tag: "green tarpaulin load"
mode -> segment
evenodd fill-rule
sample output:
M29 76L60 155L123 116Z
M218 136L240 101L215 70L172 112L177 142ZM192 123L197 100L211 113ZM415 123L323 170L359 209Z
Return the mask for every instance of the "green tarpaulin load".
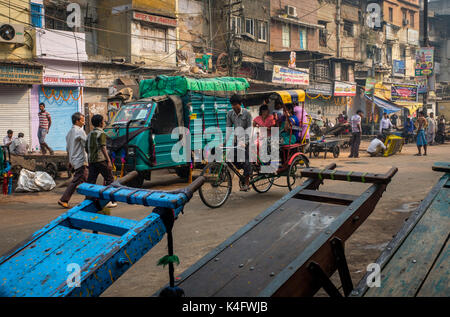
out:
M234 92L245 91L249 86L249 84L245 78L222 77L214 78L189 78L182 76L166 76L162 75L157 77L154 79L148 79L140 81L140 98L142 99L154 96L169 95L175 95L184 96L188 91L207 92Z

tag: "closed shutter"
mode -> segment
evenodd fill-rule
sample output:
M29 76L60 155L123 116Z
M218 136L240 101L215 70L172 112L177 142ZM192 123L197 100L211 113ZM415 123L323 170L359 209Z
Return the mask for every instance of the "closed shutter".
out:
M14 131L14 137L17 137L19 132L24 133L24 138L31 148L31 141L32 137L31 133L30 112L29 102L30 98L30 89L27 87L12 87L0 86L0 133L2 145L3 145L3 139L6 135L8 130L10 129Z

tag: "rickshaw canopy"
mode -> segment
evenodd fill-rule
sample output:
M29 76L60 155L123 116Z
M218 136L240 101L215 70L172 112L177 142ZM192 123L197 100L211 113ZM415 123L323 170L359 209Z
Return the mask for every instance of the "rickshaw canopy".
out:
M280 96L283 103L286 104L298 102L304 102L305 100L305 95L306 95L304 90L298 89L300 90L290 90L276 91L274 92Z

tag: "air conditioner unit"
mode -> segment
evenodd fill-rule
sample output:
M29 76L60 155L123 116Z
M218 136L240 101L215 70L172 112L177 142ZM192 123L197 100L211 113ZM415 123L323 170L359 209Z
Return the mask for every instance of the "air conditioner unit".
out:
M297 8L292 6L287 5L285 8L286 8L286 14L290 17L297 17Z
M405 26L409 24L409 21L407 19L403 19L403 25Z
M24 25L12 24L0 24L0 42L13 43L24 43Z

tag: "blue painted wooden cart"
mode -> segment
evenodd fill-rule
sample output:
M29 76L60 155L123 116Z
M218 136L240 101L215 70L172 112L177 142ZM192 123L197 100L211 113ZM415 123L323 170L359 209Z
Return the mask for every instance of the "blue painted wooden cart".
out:
M174 221L192 196L194 191L203 183L204 179L200 177L185 189L169 192L129 188L116 183L109 186L83 184L78 187L78 193L88 196L86 200L68 211L35 233L18 247L0 258L0 296L35 297L98 296L163 238L164 234L168 233L169 255L173 255L173 250L170 250L171 231ZM136 221L97 213L110 201L156 207L147 217L140 221ZM73 268L80 267L79 283L76 287L71 286L78 281L75 276L72 281ZM173 262L168 267L173 273ZM136 175L130 174L129 179Z
M446 162L434 163L433 170L445 173L418 207L411 215L400 230L382 253L376 262L381 270L379 287L376 286L373 273L366 274L350 296L383 297L387 296L400 297L450 297L450 247L449 243L450 223L450 163ZM376 287L368 287L368 279L371 285Z

